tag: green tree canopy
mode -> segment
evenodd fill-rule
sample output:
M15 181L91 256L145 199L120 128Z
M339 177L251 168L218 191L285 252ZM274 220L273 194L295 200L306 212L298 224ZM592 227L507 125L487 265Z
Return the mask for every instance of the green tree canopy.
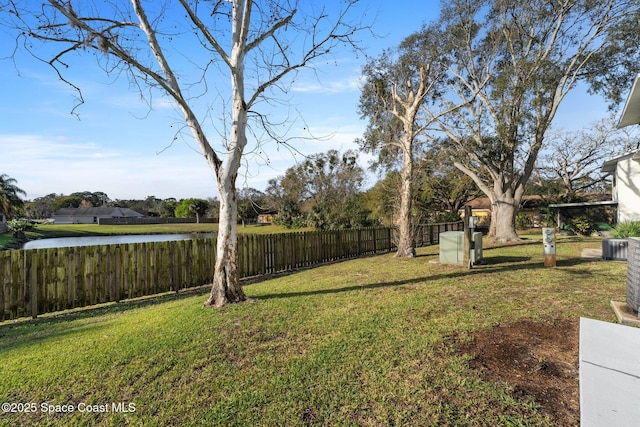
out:
M179 202L175 209L175 217L180 218L186 218L195 217L198 223L200 222L200 217L204 216L210 206L208 201L203 199L195 198L191 198L187 199L184 199Z
M307 210L306 221L297 221L299 225L307 224L319 229L327 229L350 228L370 224L367 211L363 209L358 199L364 180L364 171L357 163L358 154L354 151L350 150L341 153L335 149L328 152L309 156L305 161L287 170L284 176L280 177L271 183L268 192L273 197L280 196L280 207L279 214L291 219L289 226L296 222L298 213Z

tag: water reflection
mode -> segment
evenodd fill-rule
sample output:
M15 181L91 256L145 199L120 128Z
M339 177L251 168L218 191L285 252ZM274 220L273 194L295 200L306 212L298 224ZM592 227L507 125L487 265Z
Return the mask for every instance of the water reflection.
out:
M185 233L181 234L166 234L144 235L127 235L68 237L41 239L27 242L23 245L23 249L30 249L53 248L80 246L88 246L135 243L173 241L194 239L201 238L210 238L214 237L214 233Z

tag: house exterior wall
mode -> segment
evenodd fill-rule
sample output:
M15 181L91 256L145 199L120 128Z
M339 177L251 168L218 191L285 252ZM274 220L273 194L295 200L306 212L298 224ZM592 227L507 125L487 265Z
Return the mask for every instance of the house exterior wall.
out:
M97 223L97 216L95 222L93 216L80 216L72 215L74 216L64 215L54 215L54 222L57 224L90 224Z
M142 218L145 216L130 209L117 207L111 208L105 208L99 207L97 208L65 208L61 209L54 214L54 222L60 224L99 224L101 219L122 218Z
M625 159L621 159L617 164L615 177L615 181L612 193L613 200L618 202L618 222L631 221L640 221L640 159L629 158Z
M259 216L258 214L257 222L260 224L269 224L273 223L274 217L275 219L275 214L260 214Z
M54 220L54 224L69 224L73 223L73 217L66 215L55 215L53 216Z

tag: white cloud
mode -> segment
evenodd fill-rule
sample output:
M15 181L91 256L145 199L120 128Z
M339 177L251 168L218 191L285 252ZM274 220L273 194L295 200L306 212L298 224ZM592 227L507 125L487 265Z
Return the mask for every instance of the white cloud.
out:
M298 82L292 86L292 91L295 92L311 94L321 94L328 95L359 91L360 89L360 83L359 76L348 76L337 80L325 81L302 81Z
M78 141L66 141L46 136L30 135L0 135L0 173L5 173L18 181L18 186L26 191L29 199L52 193L61 193L68 194L79 191L103 191L113 198L127 199L132 198L143 198L149 195L155 195L162 198L207 197L217 196L213 175L206 163L191 151L181 150L168 151L159 155L152 153L148 155L132 154L122 150L107 150L95 143Z

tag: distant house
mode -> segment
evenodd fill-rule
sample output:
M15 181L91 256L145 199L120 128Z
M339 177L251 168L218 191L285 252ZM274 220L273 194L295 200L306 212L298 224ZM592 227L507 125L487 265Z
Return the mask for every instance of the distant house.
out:
M490 224L491 216L491 203L489 198L485 197L481 197L472 200L467 203L467 206L470 206L472 210L472 216L478 217L477 224L479 228L484 227L488 229ZM464 218L464 207L458 212L461 217Z
M262 213L264 214L259 214L257 218L257 223L260 224L272 224L274 219L277 214L278 213Z
M111 207L92 207L90 208L64 208L57 211L54 215L54 222L57 224L99 224L101 218L141 218L145 216L129 208Z
M533 196L523 196L517 213L527 217L530 224L534 227L540 227L541 217L540 208L546 206L546 203L541 196L531 195ZM477 221L478 228L489 228L491 221L491 202L489 198L485 197L481 197L472 200L467 203L467 206L471 206L472 210L472 215L478 217ZM462 208L459 212L461 217L464 217L464 211Z

